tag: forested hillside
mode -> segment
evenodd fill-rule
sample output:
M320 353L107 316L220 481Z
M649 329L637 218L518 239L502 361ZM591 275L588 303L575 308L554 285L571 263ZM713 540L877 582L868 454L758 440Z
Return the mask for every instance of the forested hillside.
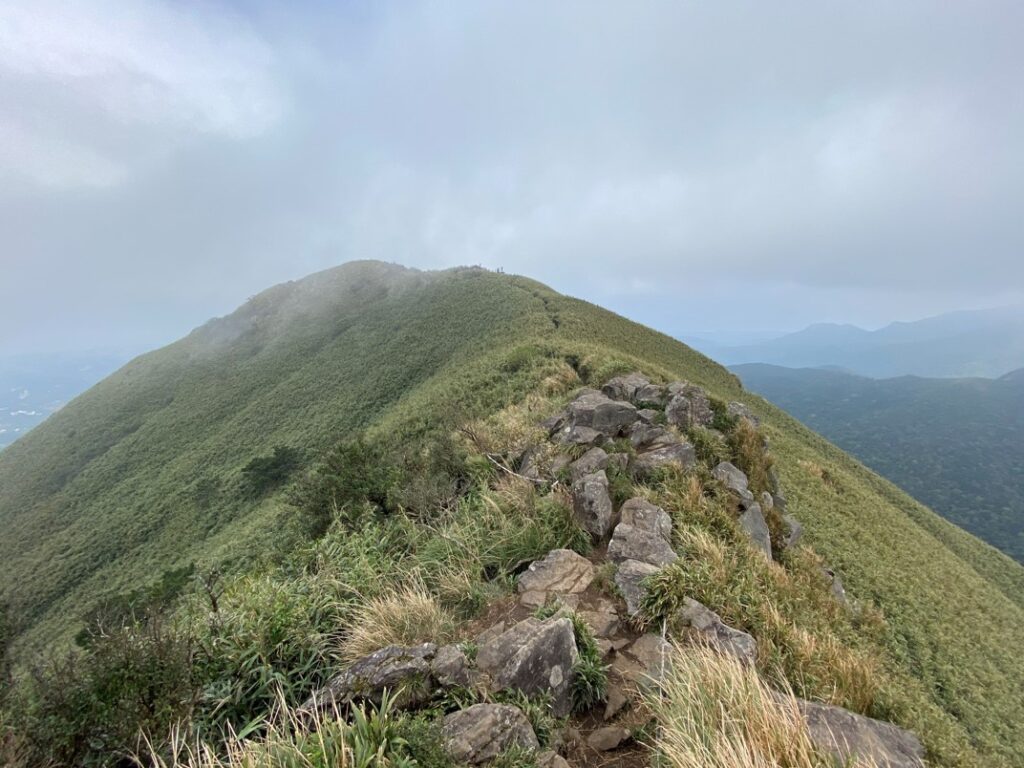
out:
M995 379L926 379L915 377L875 380L835 371L785 368L765 365L746 365L733 368L750 390L760 393L951 521L1019 560L1024 562L1024 370Z

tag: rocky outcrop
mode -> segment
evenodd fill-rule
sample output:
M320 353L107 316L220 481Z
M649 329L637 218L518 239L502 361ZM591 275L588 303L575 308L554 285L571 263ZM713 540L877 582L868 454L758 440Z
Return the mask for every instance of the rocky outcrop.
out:
M517 690L529 695L550 694L552 712L559 717L568 715L571 709L571 693L578 653L572 622L567 618L554 617L545 621L530 618L520 622L479 647L476 660L479 670L489 676L493 690Z
M606 473L602 470L582 477L572 484L573 511L576 517L582 527L596 539L603 539L610 532L613 520L613 507L609 491L609 486Z
M712 469L712 476L718 481L731 493L738 497L741 508L745 508L754 503L754 498L748 487L749 483L746 474L729 462L721 462Z
M749 407L739 402L734 401L728 403L726 409L727 416L737 419L745 419L751 422L752 425L756 427L760 425L760 421L753 413Z
M678 441L671 444L649 450L639 454L634 458L633 467L640 476L649 474L664 467L675 465L685 469L694 465L696 461L696 452L692 445L684 441Z
M534 607L543 605L556 595L579 594L586 590L595 577L594 566L585 558L570 550L559 549L549 552L545 558L533 562L519 578L517 586L523 605Z
M380 703L384 691L397 692L396 705L404 707L417 705L427 700L437 686L430 664L437 654L437 645L426 643L411 647L388 646L356 661L317 692L301 707L302 712L328 708L362 700Z
M442 736L446 751L459 764L478 765L492 760L500 754L515 747L531 751L539 750L539 742L527 718L517 707L498 704L477 704L448 715L443 720Z
M832 755L839 764L847 764L856 757L870 760L879 768L924 768L924 749L915 735L892 724L861 716L840 708L813 702L799 701L799 708L807 724L811 740L818 749Z
M447 645L438 649L430 664L431 675L436 683L443 688L458 687L467 688L472 686L476 678L476 674L463 650L457 645Z
M627 729L620 726L613 725L600 728L596 730L588 737L587 742L588 746L599 752L605 752L615 750L631 738L631 732Z
M730 627L723 623L720 617L702 604L690 598L685 598L683 607L679 610L674 618L680 626L688 628L695 637L721 653L733 656L745 665L753 666L756 660L756 642L751 635Z
M630 374L613 378L602 387L602 392L611 399L631 402L635 400L638 392L650 385L650 380L638 373L630 373Z
M585 390L567 406L568 422L575 427L589 427L608 437L619 437L626 428L636 421L636 408L630 403L612 399L597 390Z

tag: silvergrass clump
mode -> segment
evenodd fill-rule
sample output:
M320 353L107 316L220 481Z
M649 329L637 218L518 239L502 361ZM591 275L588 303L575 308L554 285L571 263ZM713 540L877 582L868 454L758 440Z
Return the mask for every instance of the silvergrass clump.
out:
M443 644L451 637L455 623L454 618L426 588L417 578L412 582L398 589L370 599L356 608L352 615L348 630L341 643L340 656L343 661L351 662L388 645L409 646L429 641Z
M769 688L754 669L742 665L732 658L701 647L677 648L673 650L672 662L659 695L649 695L648 702L657 719L659 727L653 744L663 763L674 768L820 768L832 768L835 764L830 756L820 753L812 742L792 690L784 686L775 691ZM847 764L846 768L874 768L873 764L861 760Z

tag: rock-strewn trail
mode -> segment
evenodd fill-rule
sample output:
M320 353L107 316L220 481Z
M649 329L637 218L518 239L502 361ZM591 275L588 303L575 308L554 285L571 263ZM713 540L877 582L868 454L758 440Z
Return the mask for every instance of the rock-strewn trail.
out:
M399 691L400 706L416 707L444 689L475 688L494 694L520 693L549 700L552 714L568 720L551 747L538 760L539 766L610 765L608 752L621 756L614 765L645 765L649 756L633 737L650 720L641 700L643 691L658 687L670 664L672 647L662 631L642 631L639 616L647 579L678 559L673 543L673 514L638 495L616 506L608 476L609 467L621 468L640 480L670 465L685 470L696 465L696 449L683 435L695 426L711 430L716 418L715 405L702 388L679 381L661 386L636 373L611 379L601 390L582 389L563 411L545 422L556 459L544 463L539 457L552 454L535 445L525 452L516 471L533 482L567 485L576 519L595 544L589 559L567 549L554 550L525 568L518 578L516 594L493 607L468 645L388 647L357 661L311 698L306 709L381 698L384 690ZM874 760L880 768L917 768L923 765L923 749L913 733L825 704L800 702L814 744L843 762L856 755ZM448 714L442 732L453 760L482 765L509 747L540 751L540 742L520 708L506 703L482 703ZM775 554L766 514L775 511L784 524L775 546L794 546L803 528L786 510L786 500L778 484L755 499L746 474L728 461L713 466L711 476L734 501L736 521L753 546L769 559ZM711 609L688 597L668 625L680 632L675 641L704 644L753 667L757 659L755 637L728 625ZM604 700L587 711L574 711L574 693L582 651L574 618L587 627L608 671ZM729 403L724 411L731 421L746 419L756 426L756 417L741 403ZM829 583L837 599L846 600L838 576L828 571Z

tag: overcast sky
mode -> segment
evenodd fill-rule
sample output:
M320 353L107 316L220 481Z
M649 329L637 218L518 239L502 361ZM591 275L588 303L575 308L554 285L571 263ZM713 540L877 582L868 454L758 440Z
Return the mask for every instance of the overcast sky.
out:
M555 2L203 2L144 0L0 0L0 353L82 346L144 348L168 342L268 286L355 258L377 258L427 269L476 263L523 273L677 335L756 328L788 330L822 319L874 326L948 310L1024 302L1024 5L1018 2Z

